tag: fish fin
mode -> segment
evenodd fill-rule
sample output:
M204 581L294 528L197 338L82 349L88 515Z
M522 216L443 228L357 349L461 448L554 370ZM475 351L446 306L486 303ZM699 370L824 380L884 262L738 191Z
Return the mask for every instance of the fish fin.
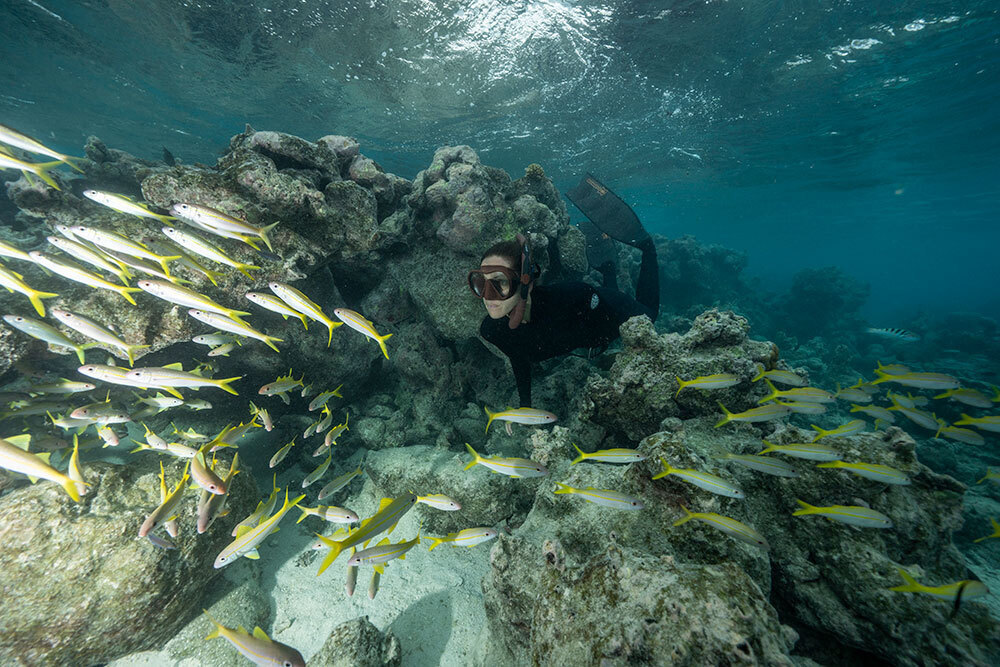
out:
M30 290L26 295L38 314L43 317L45 316L45 310L42 299L59 297L59 295L55 293L45 292L34 290Z
M475 466L482 460L480 456L472 447L469 443L465 443L466 446L469 452L473 457L473 460L465 466L464 470L468 470Z
M384 572L384 565L382 564L377 564L373 566L373 569L381 576Z
M485 432L488 433L489 428L497 413L491 412L488 407L484 406L484 411L488 418L488 421L486 427Z
M388 361L389 358L386 346L384 342L394 334L391 333L378 336L375 338L378 343L383 354Z
M57 190L62 190L56 182L47 172L51 169L62 164L62 161L55 161L53 162L37 163L32 166L37 170L32 172L50 186Z
M31 438L31 434L23 434L4 438L8 442L26 451L28 451Z
M554 492L554 494L571 494L575 492L574 488L568 485L564 484L560 482L555 482L558 488Z
M689 383L683 380L679 376L675 376L679 386L675 395L675 399L679 394Z
M332 564L343 549L342 542L333 540L321 535L317 535L321 542L329 547L330 549L322 562L316 576L321 574Z
M678 520L673 523L674 527L681 525L694 518L694 514L685 506L681 504L681 509L685 512L685 516Z
M222 625L211 616L208 611L203 609L204 613L213 624L213 630L205 638L205 640L208 640L220 637L222 636L221 631Z
M445 538L439 538L427 537L428 540L432 541L432 543L428 550L428 551L432 551L438 546L445 542Z
M904 592L918 592L924 587L907 572L901 568L897 568L897 571L904 580L906 584L890 588L891 591Z
M575 443L571 443L578 453L580 455L572 461L570 465L575 465L575 464L584 460L588 457L586 455Z
M762 440L763 444L767 447L756 454L758 456L759 456L775 451L777 451L775 445L766 440Z
M724 418L715 424L715 428L718 428L732 420L733 413L726 409L724 405L720 401L716 401L724 413Z
M756 382L763 378L764 378L765 368L763 364L757 364L757 373L751 380L752 384Z
M244 554L245 558L253 560L258 560L260 557L259 553L256 548Z
M672 467L661 457L660 459L663 470L652 477L653 480L659 479L669 475L677 470Z
M797 498L796 501L800 506L802 508L793 512L793 516L797 516L815 513L818 508L803 501Z
M819 463L815 466L818 468L839 468L844 467L844 463L841 461L833 461L831 462Z
M274 252L272 245L268 236L268 232L275 228L275 227L281 223L281 221L277 221L260 229L258 235L264 242L270 251Z
M376 546L381 546L385 545L390 544L390 540L387 538L385 538L379 542Z
M255 626L252 635L256 638L263 641L271 641L266 632L262 630L259 626Z
M255 527L247 524L243 525L237 526L236 531L236 537L239 538L241 537L251 530Z
M228 384L237 380L242 379L243 376L236 376L228 378L217 380L213 380L213 384L223 390L229 393L234 395L238 395L238 392L230 387Z

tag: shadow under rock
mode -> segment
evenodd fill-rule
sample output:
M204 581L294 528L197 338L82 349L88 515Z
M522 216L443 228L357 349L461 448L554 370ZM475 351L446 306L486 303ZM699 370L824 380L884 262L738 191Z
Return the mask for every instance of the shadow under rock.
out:
M403 655L403 663L409 667L435 667L441 664L443 654L450 638L454 622L452 601L446 591L439 591L424 596L399 614L387 630L396 635L400 642Z

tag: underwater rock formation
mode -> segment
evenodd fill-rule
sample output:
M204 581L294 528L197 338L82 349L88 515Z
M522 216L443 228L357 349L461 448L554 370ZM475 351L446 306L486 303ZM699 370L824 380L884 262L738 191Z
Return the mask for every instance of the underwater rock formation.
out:
M801 339L819 335L835 338L845 339L849 334L851 339L865 328L864 322L858 313L870 295L870 286L850 276L837 266L804 269L795 274L788 294L778 298L775 303L778 313L775 318L786 332Z
M381 632L365 617L340 624L332 631L321 649L308 661L309 667L398 667L402 660L402 653L399 641L391 632Z
M177 550L162 550L136 535L144 519L160 502L157 477L159 457L148 455L134 457L126 467L97 462L86 470L91 486L81 504L74 504L58 485L46 482L12 491L0 498L0 659L3 664L98 664L135 651L158 647L172 637L198 611L203 588L220 572L211 566L237 521L251 512L258 496L250 474L236 475L229 495L230 515L217 520L205 535L195 533L194 516L197 493L187 494L179 510L180 537L174 539ZM184 465L173 459L166 463L168 484L176 483Z
M675 239L655 236L660 272L661 311L685 313L694 307L699 307L697 312L720 303L730 307L752 300L752 294L741 275L747 264L748 259L746 253L732 250L716 244L701 244L692 235L685 235Z
M733 313L710 310L697 317L687 334L657 334L647 317L634 317L621 326L622 351L618 355L607 378L592 376L582 398L588 406L582 415L607 428L622 432L631 440L637 441L659 430L660 423L667 417L687 417L708 413L719 414L715 401L720 401L734 412L749 408L764 392L763 386L754 393L750 380L756 375L758 363L769 369L774 367L778 356L777 348L771 343L749 340L748 335L750 328L747 320ZM677 377L689 378L716 373L730 373L741 377L741 383L729 389L707 393L687 388L678 395Z

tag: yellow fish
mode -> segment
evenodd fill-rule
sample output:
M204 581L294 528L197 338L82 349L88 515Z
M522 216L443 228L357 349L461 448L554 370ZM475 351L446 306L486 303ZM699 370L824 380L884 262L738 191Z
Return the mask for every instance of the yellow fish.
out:
M940 586L930 587L921 584L901 568L896 568L906 584L890 588L889 590L899 592L910 592L926 594L939 599L954 602L960 593L963 600L980 597L989 593L988 589L981 581L973 580L965 580Z
M392 333L381 335L376 331L372 322L353 310L342 308L335 308L334 313L336 317L353 329L376 341L380 347L383 354L388 361L389 357L384 342L393 335Z
M684 388L689 386L704 390L730 387L740 383L741 381L739 377L733 374L727 374L723 373L710 375L700 376L690 380L682 380L678 375L676 378L679 386L675 395L675 399Z
M77 482L47 464L49 453L36 455L26 451L30 440L29 434L5 439L0 438L0 468L26 475L33 482L40 478L56 482L61 485L70 497L76 502L80 502L80 495L78 491Z

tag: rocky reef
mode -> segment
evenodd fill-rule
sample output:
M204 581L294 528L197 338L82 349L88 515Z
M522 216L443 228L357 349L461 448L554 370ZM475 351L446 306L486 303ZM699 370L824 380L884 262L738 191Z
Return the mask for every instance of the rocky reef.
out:
M290 368L316 391L345 385L331 409L349 426L336 446L331 475L362 467L363 490L348 489L336 502L359 510L406 492L443 493L463 504L456 513L419 506L412 511L413 533L441 535L477 525L499 528L498 541L461 554L490 561L480 589L485 621L427 618L471 636L478 649L453 652L476 664L810 664L989 665L1000 660L1000 627L977 600L966 601L952 619L952 605L929 597L890 591L902 567L930 586L969 578L969 565L954 544L974 466L939 469L933 453L899 427L826 440L847 460L890 465L910 477L908 486L888 486L794 460L797 477L774 477L735 466L725 455L758 453L764 438L778 445L812 440L806 415L761 424L732 423L716 428L721 404L734 413L754 407L767 389L754 379L760 369L793 370L820 387L849 381L880 352L890 351L858 335L866 287L831 268L803 272L786 296L764 296L743 281L744 255L687 238L657 240L665 305L659 323L636 317L621 326L620 350L590 360L571 356L542 363L533 388L537 404L557 413L555 427L484 430L483 406L507 406L515 392L506 361L476 337L483 309L464 284L468 269L495 240L526 233L548 281L589 278L582 237L543 167L530 164L519 179L485 164L469 146L441 147L412 181L387 173L348 136L309 139L246 127L215 165L168 165L138 159L90 139L82 177L63 179L61 193L21 178L5 186L15 212L0 236L24 250L47 249L45 238L60 224L98 226L138 240L155 239L162 223L113 212L80 196L85 187L131 193L162 211L179 202L209 205L261 226L281 221L271 234L273 253L231 240L217 241L233 259L261 269L224 271L217 284L179 267L191 287L227 306L251 311L250 324L279 339L280 354L252 341L211 362L208 373L238 380L239 397L212 393L213 411L152 414L147 423L161 433L172 423L210 433L247 418L247 396L270 410L275 430L255 432L239 445L246 472L236 477L231 515L197 538L186 529L173 551L159 551L133 533L155 500L154 455L113 456L90 449L93 488L82 503L73 505L57 485L0 478L0 657L15 664L138 662L147 650L151 662L239 664L234 650L221 640L205 644L201 605L228 623L317 636L310 664L401 664L404 642L421 642L360 618L358 597L343 601L343 580L321 585L324 604L351 609L320 648L331 627L287 609L272 610L265 588L301 576L303 595L316 595L312 528L285 529L275 561L239 562L218 578L210 562L271 483L268 461L277 448L296 437L300 443L275 471L293 489L321 461L311 456L320 443L301 434L317 417L296 387L287 404L255 392ZM135 308L114 294L74 285L27 264L20 268L31 286L60 294L45 305L67 308L112 326L141 350L138 366L208 360L189 338L206 330L177 307L139 292ZM293 283L330 314L335 307L355 308L391 337L388 361L372 341L341 327L327 348L325 326L251 308L243 293L266 290L270 280ZM0 332L0 373L11 391L23 392L15 377L37 368L75 379L77 360L4 328ZM814 504L866 505L893 518L892 529L858 529L817 517L792 516L799 499ZM550 469L546 478L512 479L478 467L466 471L466 442L485 455L529 457ZM554 492L553 481L631 494L645 503L641 511L623 512ZM710 471L739 486L746 498L717 496L672 476L654 480L662 461L676 468ZM672 525L684 516L682 509L731 517L759 531L770 548L739 542L701 522ZM575 445L583 450L638 448L646 460L626 466L572 463ZM393 564L393 579L408 587L435 574L428 553L414 553L406 566ZM27 428L63 447L62 434L40 417L2 422L8 435ZM735 375L735 385L719 390L680 389L678 380L719 373ZM622 250L619 283L625 291L636 267L631 251ZM31 312L21 294L0 294L5 313ZM1000 505L978 488L978 519ZM835 426L846 411L835 409L816 423ZM976 320L977 337L995 336L995 326ZM391 589L373 601L401 615L386 599ZM105 361L101 351L86 350L88 362ZM113 400L132 403L129 392L114 391Z

